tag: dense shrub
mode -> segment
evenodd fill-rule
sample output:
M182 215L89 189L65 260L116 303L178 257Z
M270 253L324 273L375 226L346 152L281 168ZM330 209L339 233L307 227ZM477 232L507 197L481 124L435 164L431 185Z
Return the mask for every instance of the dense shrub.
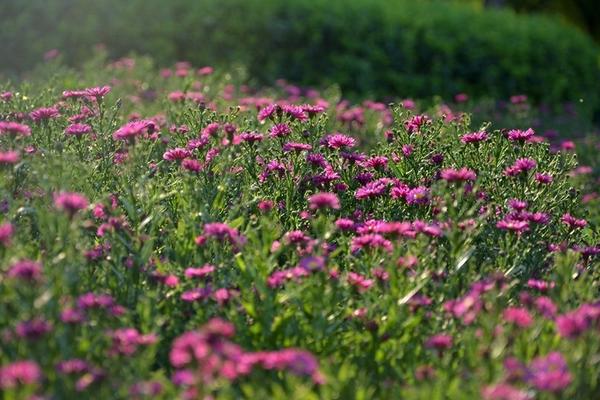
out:
M583 101L592 108L597 107L600 84L597 46L580 32L550 18L518 16L508 11L478 11L465 6L440 2L365 0L342 1L338 0L237 0L167 1L149 0L59 1L28 1L6 0L0 6L3 30L0 36L1 53L9 56L1 63L4 70L28 67L41 58L44 51L57 46L70 61L78 61L98 42L105 43L113 55L122 55L131 50L152 54L163 63L174 58L187 59L199 64L245 63L254 79L271 82L274 77L282 77L304 84L338 83L346 93L382 97L387 95L428 96L439 94L448 97L465 90L473 95L503 98L523 91L539 102Z

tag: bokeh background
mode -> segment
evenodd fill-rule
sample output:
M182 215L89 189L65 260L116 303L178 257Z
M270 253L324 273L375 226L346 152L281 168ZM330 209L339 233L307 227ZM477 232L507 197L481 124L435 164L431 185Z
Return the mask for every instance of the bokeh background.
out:
M278 77L297 84L319 86L338 84L346 97L353 98L425 97L438 96L449 98L462 91L475 98L507 98L512 95L526 93L532 101L552 106L572 102L598 120L600 105L600 18L595 0L452 0L443 1L411 0L36 0L1 0L0 5L0 76L4 79L23 77L46 57L58 56L69 65L76 65L90 58L101 44L111 59L131 54L148 55L159 65L171 65L174 61L187 60L194 64L228 68L243 65L250 80L257 84L271 84Z

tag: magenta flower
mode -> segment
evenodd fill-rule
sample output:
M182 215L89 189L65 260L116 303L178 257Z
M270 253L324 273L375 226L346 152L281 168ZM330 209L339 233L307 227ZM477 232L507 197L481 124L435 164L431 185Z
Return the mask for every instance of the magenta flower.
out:
M4 223L0 224L0 244L1 244L6 247L10 246L12 237L14 232L14 228L13 228L12 224L7 222L8 223Z
M355 253L363 249L375 249L380 248L388 252L393 252L393 246L391 242L379 234L366 234L364 235L358 236L352 239L351 246L351 252Z
M5 152L0 151L0 166L3 165L11 165L15 164L20 161L20 155L17 151L9 150Z
M0 121L0 134L9 134L17 136L22 136L26 137L31 135L31 129L29 126L15 122L7 121Z
M355 199L360 200L372 198L384 195L393 182L390 178L381 178L380 179L367 183L363 186L357 189L355 193Z
M71 215L72 217L75 213L88 207L89 202L85 196L81 194L73 192L61 192L54 194L54 204L57 209L65 211Z
M20 322L16 325L15 332L17 336L23 339L30 340L36 340L40 338L48 333L52 331L52 325L48 322L44 320L37 318L29 320Z
M509 307L503 311L503 316L504 320L517 326L521 328L525 328L529 327L533 323L533 319L527 310L528 309L517 307Z
M520 234L529 230L529 222L524 220L517 220L506 218L497 222L496 227L502 230L511 231L515 232Z
M340 209L340 201L336 194L332 193L316 193L318 194L311 195L308 199L311 210L322 209L326 208L335 209L335 210Z
M42 265L38 262L26 259L24 259L14 263L10 266L7 274L9 278L19 279L24 281L35 282L39 282L42 277Z
M420 133L421 128L426 125L431 124L431 120L428 116L424 115L415 115L405 122L405 126L409 134L416 133Z
M406 194L405 197L406 202L410 205L423 205L429 203L429 188L422 186L410 189Z
M548 174L540 173L536 173L535 176L536 181L541 184L548 184L552 183L553 179L552 175Z
M118 130L113 133L113 139L118 140L130 141L146 133L151 133L158 129L157 125L154 121L148 120L140 120L136 121L133 121L121 126Z
M452 336L444 334L438 334L431 337L426 341L425 346L428 348L434 349L440 352L442 352L452 347L453 343L453 339Z
M519 389L506 383L500 383L493 385L484 387L481 393L483 400L531 400L532 398L527 392Z
M507 135L507 138L511 141L517 141L522 142L526 141L531 140L535 134L534 130L530 128L525 131L520 130L516 129L510 130Z
M326 144L329 148L334 149L350 148L356 146L356 140L349 136L339 133L335 133L326 137Z
M103 86L101 87L94 87L85 89L84 92L87 97L92 97L96 99L100 99L107 95L111 90L111 86Z
M86 96L86 94L85 90L64 90L62 94L63 99L67 100L68 99L76 99L81 98Z
M561 222L569 227L573 229L579 229L583 228L587 226L587 221L584 219L578 219L573 216L569 213L565 213L561 218Z
M461 138L461 142L466 144L471 143L478 143L484 141L488 139L488 134L484 131L480 131L478 132L474 132L466 134L464 134Z
M517 199L509 199L508 202L508 206L514 210L516 211L520 211L524 210L528 207L528 203L525 201Z
M112 340L112 345L109 351L109 354L114 355L121 355L129 357L133 355L137 351L140 346L147 346L153 344L158 340L155 334L148 334L142 335L134 328L121 328L109 333L109 336Z
M361 165L365 168L369 168L377 170L378 169L385 169L387 166L388 162L388 158L384 156L373 156L362 162Z
M245 244L246 238L240 234L238 230L230 227L224 223L207 223L204 227L203 237L212 237L220 241L226 241L236 247Z
M288 116L293 119L295 119L301 121L308 119L308 116L303 107L299 106L291 105L283 105L282 108L283 112Z
M0 367L0 389L10 389L22 385L30 385L39 383L42 378L42 373L40 368L35 361L25 360L17 361L4 365Z
M79 137L80 136L91 133L92 132L92 128L90 125L78 123L76 123L68 126L65 130L65 134Z
M208 264L206 264L203 266L198 268L190 267L186 269L184 273L187 278L204 278L208 276L214 272L216 268L212 265Z
M528 171L536 167L537 163L536 161L530 158L521 158L517 159L513 165L505 169L504 173L508 176L516 176L520 174Z
M283 137L287 136L292 133L291 129L288 124L282 123L274 125L271 129L269 133L270 137Z
M545 317L549 319L553 319L557 311L557 307L549 297L541 296L536 299L534 303L538 313Z
M474 181L477 176L475 172L465 167L459 169L454 169L450 168L442 170L440 174L441 178L449 182L457 182Z
M600 328L600 303L594 304L585 304L574 310L557 317L555 322L557 330L562 337L570 339L575 339L581 335L590 328L595 327Z
M239 135L241 140L248 143L252 143L261 142L263 139L263 135L258 133L252 132L244 132Z
M56 107L49 107L47 108L39 108L33 111L29 114L31 118L34 122L39 122L51 119L57 118L60 114Z
M203 166L198 160L188 158L183 160L181 166L185 169L191 172L197 173L201 170Z
M292 151L299 152L306 151L310 151L312 150L312 146L310 144L294 142L288 142L284 144L283 144L282 148L284 152L288 152Z
M163 155L163 159L169 161L180 161L185 159L186 158L191 156L191 152L188 150L184 148L174 148L166 151Z
M527 370L526 381L533 385L537 390L557 393L569 386L572 380L572 376L562 354L558 352L553 352L545 356L538 357L532 361Z
M5 91L0 93L0 100L2 100L4 102L10 102L13 97L13 93L9 91Z
M348 283L356 288L359 292L363 292L369 289L374 283L373 279L368 279L362 275L354 272L349 272L347 278Z
M281 112L282 111L280 106L276 104L270 104L263 108L262 108L258 114L258 119L261 123L262 122L267 119L272 117L276 114Z

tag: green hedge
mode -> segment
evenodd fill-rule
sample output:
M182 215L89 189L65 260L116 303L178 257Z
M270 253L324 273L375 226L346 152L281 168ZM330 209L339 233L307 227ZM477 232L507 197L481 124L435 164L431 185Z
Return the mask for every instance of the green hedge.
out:
M592 109L600 105L600 52L595 43L578 30L546 17L519 16L509 11L476 10L470 7L448 2L388 0L20 0L3 0L0 4L0 45L5 58L0 65L5 71L31 67L48 48L59 47L69 62L76 62L88 56L95 43L104 42L115 57L133 51L150 54L162 64L183 58L198 64L225 65L235 63L246 64L251 76L267 83L281 77L303 84L314 85L338 83L347 95L402 96L449 96L462 91L478 96L506 97L518 93L526 93L532 98L552 103L584 100Z

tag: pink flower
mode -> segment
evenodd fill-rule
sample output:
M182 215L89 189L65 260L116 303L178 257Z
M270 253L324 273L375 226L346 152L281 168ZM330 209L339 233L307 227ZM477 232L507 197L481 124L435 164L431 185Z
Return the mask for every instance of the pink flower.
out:
M407 158L411 156L414 150L414 146L410 145L403 145L402 147L402 151L403 155Z
M31 119L35 122L40 122L46 120L57 118L60 115L58 109L55 107L50 107L46 108L39 108L31 112L30 115Z
M536 161L530 158L521 158L517 159L513 165L505 169L504 173L508 176L516 176L524 172L526 172L536 167L537 163Z
M210 66L204 66L206 67L199 68L197 71L198 75L203 76L211 75L214 71L214 68Z
M513 307L508 307L503 313L503 317L506 321L515 325L521 328L525 328L529 327L533 323L533 319L529 313L525 308Z
M561 222L571 228L575 229L579 229L583 228L587 225L587 221L584 219L578 219L574 217L569 213L565 213L561 218Z
M282 123L278 124L276 124L271 128L270 133L270 137L283 137L287 136L292 133L291 129L288 124Z
M478 131L480 132L475 132L466 134L461 137L461 142L466 143L464 144L471 143L478 143L484 141L488 139L488 134L484 131Z
M85 89L84 92L87 97L92 97L96 99L100 99L107 95L111 90L111 86L103 86L101 87L94 87Z
M469 97L467 94L463 93L459 93L454 96L454 100L458 103L463 103L467 101L468 101Z
M282 148L284 152L296 151L297 152L308 151L312 150L312 146L309 144L293 142L288 142L284 144Z
M145 133L152 133L158 128L156 122L149 120L139 120L137 121L133 121L121 126L118 130L113 133L113 139L118 140L122 140L126 141L131 140Z
M510 141L519 141L521 142L531 140L535 134L534 130L530 128L525 131L520 130L516 129L510 130L507 135L507 136Z
M237 229L229 227L226 223L207 223L204 227L203 237L212 237L220 241L227 241L231 244L235 246L243 245L247 239L241 235Z
M26 360L16 361L12 363L4 365L0 367L0 389L10 389L22 385L32 385L40 382L42 378L42 373L40 368L35 361Z
M91 133L92 129L91 125L76 123L68 126L65 130L65 134L79 137L80 136Z
M197 173L202 169L202 165L199 161L194 159L187 158L182 161L182 162L181 166L185 169L191 172Z
M457 182L474 181L476 178L476 173L468 168L463 167L463 168L457 170L452 168L441 170L441 178L449 182Z
M249 143L253 143L262 141L263 139L263 135L258 133L250 132L244 132L240 134L240 139L245 142Z
M188 150L184 148L174 148L168 150L163 154L163 158L164 160L173 161L180 161L186 158L191 156L191 152Z
M420 129L424 126L431 123L431 120L425 115L415 115L405 122L405 126L409 134L416 133L420 133Z
M42 276L42 268L41 263L26 259L24 259L14 263L10 266L8 271L7 276L14 279L18 279L31 282L37 282L41 280Z
M388 252L393 252L393 246L391 242L379 234L366 234L364 235L358 236L352 239L351 246L351 251L354 253L366 248L373 249L380 248Z
M282 108L283 112L291 118L294 119L301 121L308 119L308 117L303 107L299 106L291 105L283 105Z
M349 136L339 133L334 133L326 138L326 143L329 148L334 149L349 148L354 147L356 143L355 139Z
M29 126L15 122L7 121L0 121L0 134L9 134L23 136L31 136L31 129Z
M187 268L184 273L187 278L204 278L208 276L213 272L215 271L215 267L214 266L209 264L206 264L202 267L197 268L191 267Z
M0 166L3 165L12 165L17 163L20 159L20 155L17 151L10 150L5 152L0 151Z
M87 199L84 195L78 193L72 192L61 192L54 194L54 204L57 209L65 211L71 215L75 214L78 211L87 208L89 203Z
M310 205L310 209L313 210L327 208L336 209L334 210L340 209L340 203L339 199L336 194L332 193L316 193L318 194L311 195L308 199Z
M429 203L429 189L423 186L410 189L406 194L405 197L406 202L410 205L423 205Z
M497 222L496 227L502 230L512 231L519 234L525 232L529 230L529 222L522 220L516 220L508 218L503 219Z
M510 385L506 383L501 383L496 385L488 386L484 387L481 393L483 400L529 400L533 398L526 392Z
M536 181L541 184L550 184L553 180L553 178L551 174L536 173L535 176Z
M425 346L439 351L441 352L448 349L452 347L453 341L452 336L444 334L438 334L431 337L426 341Z
M8 223L4 223L0 224L0 242L3 246L7 247L10 245L13 233L14 233L14 229L12 225L13 224L6 222Z
M374 283L374 281L354 272L349 272L347 278L348 283L353 286L357 288L359 292L363 292L369 289Z
M593 327L600 328L600 303L594 304L585 304L574 310L557 317L555 322L557 330L562 337L570 339L574 339L580 336L587 330Z
M131 356L138 350L139 346L147 346L157 342L157 337L153 334L142 335L134 328L122 328L109 332L109 336L112 340L112 345L109 351L110 355L118 355Z
M168 94L168 99L172 102L182 102L186 99L186 95L184 92L180 91L175 91Z
M272 105L267 105L266 107L262 108L258 114L258 119L261 123L262 122L267 119L272 117L276 114L281 112L281 108L279 105L275 104L270 104Z
M379 169L385 169L388 163L388 158L384 156L374 156L370 158L369 158L361 163L361 164L364 168Z
M538 390L557 393L569 386L572 381L572 376L562 354L558 352L553 352L545 356L538 357L532 361L527 370L526 380Z
M30 340L36 340L40 338L48 333L52 331L52 325L48 322L44 320L37 318L29 320L20 322L16 325L15 332L17 336L23 339Z

